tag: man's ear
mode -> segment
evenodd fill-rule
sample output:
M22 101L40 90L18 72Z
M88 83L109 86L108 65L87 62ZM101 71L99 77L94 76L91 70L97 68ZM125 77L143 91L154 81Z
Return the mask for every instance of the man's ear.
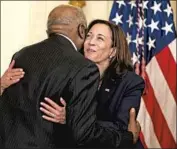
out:
M46 30L46 31L48 38L51 37L51 36L56 34L57 33L53 32L49 29L50 30Z
M78 29L78 34L81 39L85 39L86 35L86 30L84 25L83 24L79 24Z

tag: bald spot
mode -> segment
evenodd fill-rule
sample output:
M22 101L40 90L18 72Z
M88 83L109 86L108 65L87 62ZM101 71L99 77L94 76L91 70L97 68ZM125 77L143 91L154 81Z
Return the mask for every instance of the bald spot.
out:
M78 9L72 6L68 5L61 5L53 9L50 13L48 17L49 21L51 19L63 18L66 17L72 17L76 16L76 14L78 10Z
M61 5L53 9L50 13L48 17L48 22L47 26L49 31L57 33L59 30L63 32L63 31L68 32L72 31L77 25L81 23L85 25L86 27L86 20L85 16L80 8L72 6L73 5Z

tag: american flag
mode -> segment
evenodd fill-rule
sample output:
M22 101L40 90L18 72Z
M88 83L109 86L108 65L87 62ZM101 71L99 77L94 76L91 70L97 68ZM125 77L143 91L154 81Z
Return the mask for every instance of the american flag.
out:
M176 111L177 113L176 106L177 104L176 93L176 35L175 28L173 20L173 11L170 4L169 0L145 0L147 1L139 0L134 1L126 0L122 1L114 1L111 12L109 20L114 23L121 26L124 31L126 35L127 39L132 55L132 60L135 65L135 69L136 73L142 76L145 80L146 86L144 94L141 101L140 110L137 118L141 125L141 129L140 138L145 148L177 148L177 144L176 137L177 133L176 128Z

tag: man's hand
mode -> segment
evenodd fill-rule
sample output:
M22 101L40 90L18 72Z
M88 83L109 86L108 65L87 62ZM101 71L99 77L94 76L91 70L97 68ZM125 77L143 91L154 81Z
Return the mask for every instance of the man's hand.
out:
M129 131L133 133L133 143L135 144L137 142L139 135L139 134L141 130L141 129L140 125L138 121L136 121L136 113L134 108L131 108L130 113L130 117L129 121L128 130Z

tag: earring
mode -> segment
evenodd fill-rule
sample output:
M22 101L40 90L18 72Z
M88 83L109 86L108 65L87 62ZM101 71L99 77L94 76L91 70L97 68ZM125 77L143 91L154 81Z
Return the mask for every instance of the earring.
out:
M112 56L110 56L109 59L112 59Z

